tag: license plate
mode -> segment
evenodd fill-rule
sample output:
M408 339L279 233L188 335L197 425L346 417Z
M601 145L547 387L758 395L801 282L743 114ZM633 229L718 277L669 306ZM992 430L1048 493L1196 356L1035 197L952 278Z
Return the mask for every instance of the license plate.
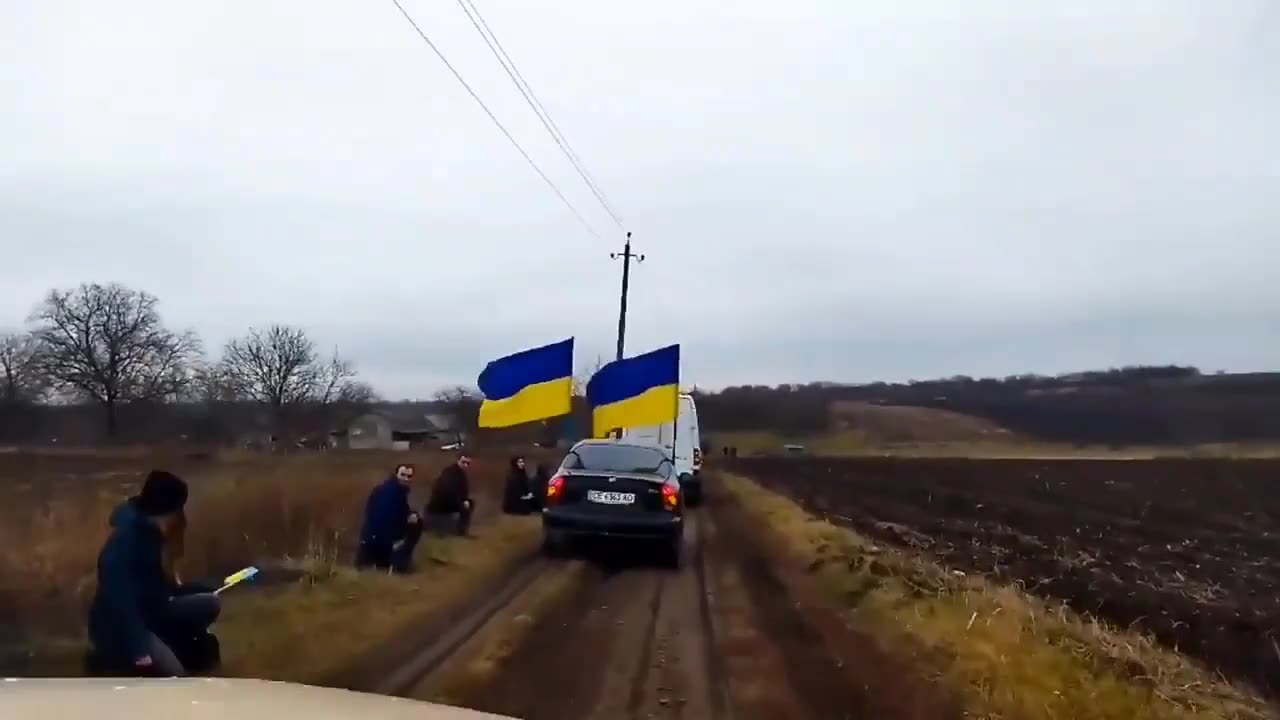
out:
M611 492L607 491L587 490L587 500L591 502L606 504L619 505L632 504L635 500L635 494L631 493Z

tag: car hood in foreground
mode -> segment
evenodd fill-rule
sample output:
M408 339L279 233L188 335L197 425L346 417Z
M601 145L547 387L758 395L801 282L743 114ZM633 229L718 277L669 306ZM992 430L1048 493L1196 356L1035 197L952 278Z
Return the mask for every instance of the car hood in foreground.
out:
M419 701L297 684L259 680L204 678L141 679L88 678L84 679L5 679L0 682L0 718L92 718L96 720L134 720L153 717L174 720L222 720L229 717L244 720L478 720L515 720L512 718Z

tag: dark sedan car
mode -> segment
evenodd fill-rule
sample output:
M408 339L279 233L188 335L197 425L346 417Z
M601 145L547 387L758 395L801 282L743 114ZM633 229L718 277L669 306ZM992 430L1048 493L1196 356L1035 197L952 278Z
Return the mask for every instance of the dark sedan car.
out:
M596 537L623 538L650 542L658 547L669 565L679 566L682 542L684 498L670 458L657 448L611 440L584 440L573 447L547 486L543 513L544 549L548 554L560 554L575 539Z

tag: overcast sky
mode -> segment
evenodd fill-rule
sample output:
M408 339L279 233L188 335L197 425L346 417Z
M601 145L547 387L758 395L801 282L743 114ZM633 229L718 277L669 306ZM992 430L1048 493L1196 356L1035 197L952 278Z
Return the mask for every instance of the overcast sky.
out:
M892 379L1062 371L1135 363L1192 363L1208 369L1276 369L1280 356L1280 4L1273 0L1034 2L1014 1L706 0L474 0L477 6L621 215L647 260L633 272L628 350L683 343L685 382L710 387L746 382ZM306 327L323 346L338 344L384 395L426 396L445 383L472 383L485 361L503 353L575 335L580 366L613 352L622 237L512 85L454 0L403 0L406 8L603 238L589 235L405 22L391 0L221 0L217 2L0 0L0 326L18 327L48 288L113 279L158 295L166 323L199 330L212 350L248 327L284 322Z

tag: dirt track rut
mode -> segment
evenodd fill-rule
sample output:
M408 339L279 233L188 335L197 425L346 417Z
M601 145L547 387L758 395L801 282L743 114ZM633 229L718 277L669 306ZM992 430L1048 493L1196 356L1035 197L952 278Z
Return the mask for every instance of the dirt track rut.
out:
M857 638L842 633L843 623L832 613L795 601L788 585L752 546L752 539L739 524L723 517L714 500L687 517L683 566L679 571L659 567L622 548L599 548L588 556L581 581L560 600L537 615L483 678L444 698L439 695L449 676L475 658L443 663L411 695L529 720L761 720L784 717L794 720L837 720L867 717L891 719L950 716L940 704L926 703L929 712L868 702L867 684L849 673L859 671ZM507 619L528 617L517 599Z
M686 565L679 572L651 566L642 556L626 553L591 567L583 588L540 620L488 684L460 703L477 709L533 720L599 720L625 718L717 718L721 703L714 698L722 686L712 681L708 629L702 619L697 528L693 522L686 537Z

